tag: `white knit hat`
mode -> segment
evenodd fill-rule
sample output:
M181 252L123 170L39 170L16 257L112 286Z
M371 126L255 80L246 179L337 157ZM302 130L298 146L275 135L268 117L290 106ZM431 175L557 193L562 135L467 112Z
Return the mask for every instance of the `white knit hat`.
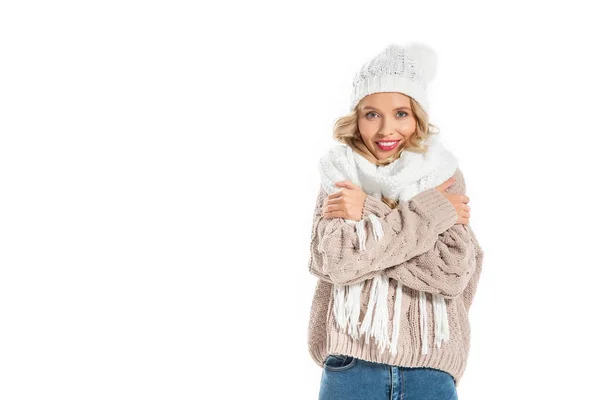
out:
M370 94L382 92L400 92L416 100L427 113L429 108L426 88L435 77L437 70L437 54L430 46L422 43L410 42L403 45L392 44L376 56L362 66L361 70L354 76L350 110L352 112L362 98Z

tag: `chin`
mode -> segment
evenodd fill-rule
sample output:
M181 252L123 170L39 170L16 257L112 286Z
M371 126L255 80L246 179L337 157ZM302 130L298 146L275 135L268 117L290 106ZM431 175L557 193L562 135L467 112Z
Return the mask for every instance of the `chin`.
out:
M397 148L393 150L395 151L385 152L382 151L377 148L376 151L375 156L379 161L387 159L391 157L398 158L402 150L402 146L401 145Z

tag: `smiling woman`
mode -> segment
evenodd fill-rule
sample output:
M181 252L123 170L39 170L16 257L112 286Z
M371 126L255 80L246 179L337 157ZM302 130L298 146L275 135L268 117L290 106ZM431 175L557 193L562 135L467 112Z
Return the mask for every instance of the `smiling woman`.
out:
M358 101L356 107L347 115L338 118L334 125L334 139L354 148L358 153L376 165L386 165L397 159L402 151L406 150L418 153L425 153L428 147L424 144L432 134L440 133L438 127L429 122L429 116L421 104L411 97L399 92L377 92L365 96ZM380 146L381 141L388 145L390 141L398 143L390 147Z
M396 156L402 149L401 143L405 143L416 131L417 123L415 115L412 111L409 97L401 93L382 92L369 95L362 99L358 109L358 128L361 138L372 155L378 160L383 160L387 158ZM394 149L398 149L395 153L391 153Z
M314 361L323 368L319 399L407 398L448 400L457 398L456 388L464 372L470 346L470 328L468 313L478 282L482 266L483 252L468 223L470 212L463 175L453 154L443 146L437 133L429 122L426 88L435 75L436 55L427 45L413 43L403 46L391 45L363 66L354 79L350 113L336 120L333 137L339 142L319 159L321 185L315 206L310 245L309 272L319 278L313 298L309 327L309 351Z
M334 139L351 147L359 154L377 166L388 165L399 158L402 151L409 151L422 154L428 151L427 141L433 135L439 133L439 129L429 122L429 116L420 104L411 97L399 92L377 92L365 96L359 100L355 109L347 115L339 118L334 125ZM394 200L383 196L381 200L393 209L398 203ZM387 146L391 142L396 143Z

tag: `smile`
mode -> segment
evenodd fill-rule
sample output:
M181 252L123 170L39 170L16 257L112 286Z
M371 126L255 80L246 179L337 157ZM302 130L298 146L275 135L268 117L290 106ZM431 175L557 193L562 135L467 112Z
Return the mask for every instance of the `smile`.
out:
M385 151L388 151L393 149L398 145L399 141L400 140L395 140L397 141L386 141L376 142L379 148Z

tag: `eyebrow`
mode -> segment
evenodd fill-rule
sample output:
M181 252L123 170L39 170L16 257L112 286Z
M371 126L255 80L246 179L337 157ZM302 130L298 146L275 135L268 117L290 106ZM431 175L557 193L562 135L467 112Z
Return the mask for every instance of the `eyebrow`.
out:
M376 108L371 106L365 106L361 109L363 110L367 110L368 109L377 111L381 111ZM402 107L398 107L393 110L394 111L402 109L405 109L410 110L410 107L404 106L400 106Z

